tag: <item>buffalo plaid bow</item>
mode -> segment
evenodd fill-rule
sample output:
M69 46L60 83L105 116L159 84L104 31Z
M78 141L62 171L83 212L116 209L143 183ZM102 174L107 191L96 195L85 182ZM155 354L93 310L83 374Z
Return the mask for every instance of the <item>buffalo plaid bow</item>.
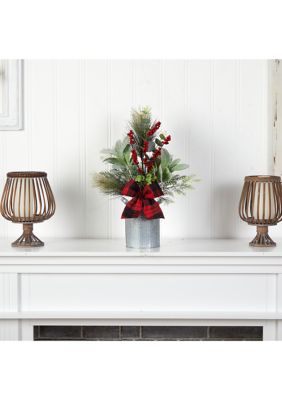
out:
M145 185L142 189L132 178L123 188L121 192L122 195L132 197L132 198L126 205L123 211L121 218L137 218L143 214L145 218L149 219L164 218L163 213L158 203L154 199L158 197L164 195L160 187L156 182L149 185Z

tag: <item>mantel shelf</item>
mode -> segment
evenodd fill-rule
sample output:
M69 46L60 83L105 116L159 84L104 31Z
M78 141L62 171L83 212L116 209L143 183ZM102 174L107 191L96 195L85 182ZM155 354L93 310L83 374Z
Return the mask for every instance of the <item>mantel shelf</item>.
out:
M248 246L248 239L170 239L162 240L160 248L148 250L127 249L125 246L125 240L121 239L60 239L50 238L45 240L45 246L41 248L12 248L10 243L13 239L0 239L0 259L3 257L227 257L282 257L282 239L279 241L277 246L273 248L256 248Z
M160 248L149 250L126 249L124 240L82 239L56 239L52 238L46 240L46 247L25 249L11 247L9 240L0 240L0 272L5 273L93 273L97 274L106 273L125 273L136 274L143 273L154 274L171 273L175 274L188 273L268 273L282 273L282 249L279 245L275 248L265 249L249 247L247 240L220 239L183 239L163 240Z

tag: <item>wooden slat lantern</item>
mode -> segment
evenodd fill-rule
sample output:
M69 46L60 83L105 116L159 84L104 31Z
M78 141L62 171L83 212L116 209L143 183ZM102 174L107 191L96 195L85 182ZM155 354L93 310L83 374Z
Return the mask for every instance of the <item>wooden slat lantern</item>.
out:
M239 214L241 219L251 225L257 225L257 236L250 242L250 246L263 247L269 247L277 245L270 237L268 234L268 225L275 225L282 220L282 195L281 178L278 176L246 176L240 200L239 209Z
M8 172L7 177L0 205L0 210L3 217L13 222L23 224L23 234L11 245L17 247L25 247L42 246L45 244L33 234L33 223L41 222L48 219L54 215L55 209L55 200L45 172Z

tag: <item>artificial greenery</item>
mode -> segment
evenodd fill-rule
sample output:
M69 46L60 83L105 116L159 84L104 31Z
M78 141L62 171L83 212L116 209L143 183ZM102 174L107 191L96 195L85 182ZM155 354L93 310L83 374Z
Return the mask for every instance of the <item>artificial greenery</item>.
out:
M160 130L160 121L152 122L151 111L149 107L144 107L140 109L132 111L131 118L129 125L130 130L123 140L119 140L112 149L107 149L102 151L103 157L103 161L110 166L109 170L101 172L95 174L93 182L103 193L116 196L121 196L121 191L124 186L129 180L133 179L142 187L149 185L156 181L158 182L164 194L159 202L172 202L174 194L185 194L188 189L193 189L192 185L196 180L194 175L187 176L178 173L188 168L187 164L181 163L180 159L174 159L165 147L171 140L171 136Z

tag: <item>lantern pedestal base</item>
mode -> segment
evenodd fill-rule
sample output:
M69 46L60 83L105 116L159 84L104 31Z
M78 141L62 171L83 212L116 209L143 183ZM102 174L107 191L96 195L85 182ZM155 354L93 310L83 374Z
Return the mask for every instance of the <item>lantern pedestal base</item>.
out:
M276 243L272 240L268 234L268 226L257 226L257 234L255 238L249 243L250 246L257 247L272 247L276 246Z
M44 242L43 242L33 234L33 224L31 223L24 223L23 226L23 234L14 242L12 244L13 247L35 247L44 246Z

